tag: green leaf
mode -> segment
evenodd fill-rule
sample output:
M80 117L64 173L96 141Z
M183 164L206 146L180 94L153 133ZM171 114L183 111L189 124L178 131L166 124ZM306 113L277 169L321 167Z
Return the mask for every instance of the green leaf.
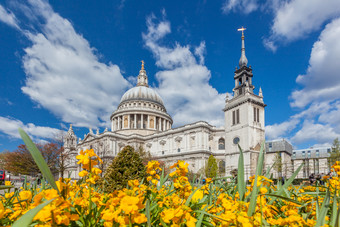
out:
M198 227L202 226L202 222L205 214L203 213L201 213L197 220L196 225L196 227ZM206 210L207 206L204 208L204 212Z
M333 203L331 215L330 221L329 225L331 226L335 226L335 224L337 216L337 192L338 191L334 190Z
M240 146L241 145L238 145L240 153L238 163L237 183L238 193L239 191L240 200L242 201L244 200L245 190L246 189L244 177L244 163L243 152Z
M193 196L196 192L197 191L202 187L201 185L201 187L197 187L189 196L185 203L185 206L188 206Z
M28 227L31 223L36 214L43 208L54 200L54 199L47 201L44 203L37 206L33 209L30 210L26 213L11 226L13 227Z
M280 198L280 199L288 201L299 205L303 205L304 204L293 199L286 197L274 194L266 194L266 196L270 196Z
M0 185L0 190L9 189L15 187L12 185L8 185L10 186L4 185Z
M148 198L146 202L146 208L145 206L147 221L147 226L150 227L151 226L150 211L150 202Z
M287 188L286 189L291 185L293 181L300 171L303 166L303 162L293 174L285 183L283 186L283 188Z
M325 198L324 199L324 200L321 207L321 211L319 212L319 216L318 216L316 225L315 225L316 227L323 226L325 223L325 219L327 212L329 208L330 195L329 192L328 192Z
M250 218L254 214L256 206L256 202L258 194L257 180L258 176L262 173L262 170L264 158L264 147L265 141L262 142L258 160L255 177L254 182L253 189L251 193L250 201L248 210L247 214Z
M32 141L28 135L27 135L23 129L19 128L19 133L21 137L25 143L33 158L40 170L43 175L48 181L49 183L53 188L59 192L58 188L56 184L53 176L41 153L34 143Z
M291 185L293 181L300 171L303 166L303 162L288 180L287 180L283 186L282 187L279 183L278 185L278 189L274 194L278 195L283 196L284 192L285 194L285 189L286 189ZM276 200L272 200L267 204L271 205Z

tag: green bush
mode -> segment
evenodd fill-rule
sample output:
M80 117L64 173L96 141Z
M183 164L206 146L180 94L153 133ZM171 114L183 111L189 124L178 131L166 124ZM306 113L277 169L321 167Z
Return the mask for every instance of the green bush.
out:
M143 163L143 161L138 153L130 146L127 146L122 149L114 159L110 165L107 169L104 178L104 190L107 192L111 192L114 190L118 190L122 189L126 187L129 180L133 180L136 179L141 180L145 178L146 174L146 168Z
M218 169L217 162L214 156L212 155L210 155L208 161L207 165L205 169L205 173L206 177L211 178L213 178L217 176Z

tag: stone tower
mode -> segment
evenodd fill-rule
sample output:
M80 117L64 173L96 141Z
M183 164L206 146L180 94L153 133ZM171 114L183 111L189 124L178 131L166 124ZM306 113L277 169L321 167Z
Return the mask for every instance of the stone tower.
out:
M74 132L71 124L69 129L66 135L63 140L64 140L64 153L63 151L64 159L64 167L66 168L63 177L69 177L74 178L72 179L79 177L71 175L74 174L76 171L78 167L75 161L77 160L76 157L78 154L76 149L77 145L77 138Z
M239 68L236 68L234 74L235 86L233 90L234 94L230 100L226 98L226 104L224 110L225 114L226 162L232 164L226 168L227 176L231 170L237 168L239 153L238 145L240 145L244 152L245 178L255 173L256 165L261 143L264 141L265 137L264 107L266 106L263 101L263 97L261 87L258 95L254 94L254 87L252 83L253 75L251 66L247 66L248 62L245 53L244 33L245 27L238 30L243 32L242 33L241 41L242 39L241 57L239 61Z

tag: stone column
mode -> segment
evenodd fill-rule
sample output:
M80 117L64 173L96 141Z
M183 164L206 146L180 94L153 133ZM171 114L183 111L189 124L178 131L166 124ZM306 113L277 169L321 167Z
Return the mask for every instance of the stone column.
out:
M163 119L163 131L165 131L166 130L165 125L165 119Z
M118 131L120 128L120 117L117 118L118 122Z
M130 114L128 114L128 129L130 129Z
M156 116L153 116L154 124L154 128L156 131Z
M141 129L143 129L143 114L141 114Z
M138 128L137 127L137 114L134 114L134 129Z
M159 118L159 131L161 131L161 118Z

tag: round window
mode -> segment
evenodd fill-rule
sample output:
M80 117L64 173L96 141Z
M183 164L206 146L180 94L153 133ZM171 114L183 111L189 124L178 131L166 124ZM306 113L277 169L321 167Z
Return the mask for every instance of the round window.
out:
M233 142L235 145L239 143L240 140L239 137L235 137L233 140Z

